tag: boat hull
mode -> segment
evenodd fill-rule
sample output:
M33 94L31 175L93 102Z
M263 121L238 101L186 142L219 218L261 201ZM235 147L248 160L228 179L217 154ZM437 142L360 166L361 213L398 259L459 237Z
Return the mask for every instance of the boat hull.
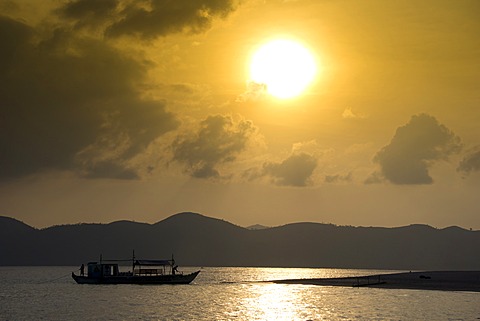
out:
M190 274L182 275L184 274L168 275L140 276L137 275L133 276L113 276L93 277L74 275L76 274L72 273L72 278L79 284L138 284L142 285L153 284L189 284L196 278L200 271L195 272Z

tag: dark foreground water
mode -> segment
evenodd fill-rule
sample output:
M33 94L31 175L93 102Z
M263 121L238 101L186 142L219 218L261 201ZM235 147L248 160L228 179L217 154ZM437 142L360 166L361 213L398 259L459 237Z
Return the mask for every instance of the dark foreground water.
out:
M283 285L271 283L257 282L278 279L350 276L392 272L372 270L314 269L270 268L204 268L192 285L77 285L68 275L78 267L0 267L0 320L217 320L480 320L480 293L338 287L325 287L306 285ZM196 268L182 268L185 273L193 272Z

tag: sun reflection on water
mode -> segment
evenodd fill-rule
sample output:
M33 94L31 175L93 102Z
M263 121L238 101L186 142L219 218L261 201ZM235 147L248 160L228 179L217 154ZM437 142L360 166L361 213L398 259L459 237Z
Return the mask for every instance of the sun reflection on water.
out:
M268 281L285 279L322 278L369 274L368 271L356 270L296 268L206 268L198 282L209 279L212 286L210 290L215 292L221 288L222 293L213 295L213 297L220 295L223 300L215 300L214 305L224 313L215 317L215 320L332 320L345 313L332 307L332 302L339 300L332 296L332 291L330 287L322 288L310 285L299 285L277 284ZM335 288L333 292L343 292L347 289Z
M308 300L304 300L305 290L309 287L293 287L286 285L275 284L271 283L267 284L257 284L253 283L244 285L244 299L239 303L242 307L241 311L246 314L239 319L256 320L304 320L313 319L317 320L322 319L319 313L313 313L316 308L309 305Z

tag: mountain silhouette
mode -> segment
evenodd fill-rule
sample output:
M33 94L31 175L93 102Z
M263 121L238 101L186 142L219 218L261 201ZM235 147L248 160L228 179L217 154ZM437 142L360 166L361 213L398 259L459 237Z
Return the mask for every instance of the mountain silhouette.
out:
M417 270L423 269L438 270L480 270L478 255L480 251L480 231L470 231L457 227L440 229L418 224L395 228L338 226L318 223L295 223L272 228L252 229L244 228L225 221L193 213L179 213L154 224L120 221L104 224L90 224L62 225L41 229L36 229L12 218L0 217L0 265L79 265L86 262L99 260L100 253L104 259L131 259L133 249L137 258L169 258L173 253L178 263L184 266L256 266L364 268Z

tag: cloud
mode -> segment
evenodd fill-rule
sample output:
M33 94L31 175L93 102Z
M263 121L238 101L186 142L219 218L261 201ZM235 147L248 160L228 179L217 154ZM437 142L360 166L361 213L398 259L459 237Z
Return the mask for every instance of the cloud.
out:
M441 124L432 116L425 114L420 114L413 116L407 124L398 128L389 145L382 148L374 157L374 161L380 165L380 173L374 173L372 177L367 179L366 183L371 183L377 181L380 176L394 184L429 184L433 183L433 179L429 174L429 168L437 161L447 159L449 155L459 152L461 148L460 138L445 126Z
M88 27L96 27L112 20L117 12L119 4L119 0L104 0L100 1L96 0L78 0L76 1L68 1L64 6L57 9L56 12L60 17L74 21L77 28Z
M470 174L472 172L480 171L480 146L477 146L473 149L462 159L457 168L457 171L462 172L466 174Z
M211 115L202 121L197 131L178 136L174 141L172 145L173 155L173 160L186 165L186 170L192 177L203 178L221 178L222 176L218 168L221 165L234 161L240 153L246 149L248 144L254 137L257 133L257 129L252 122L244 119L234 120L230 115Z
M87 178L109 178L128 179L139 178L141 173L152 166L144 162L148 147L166 133L177 128L179 123L174 114L167 111L167 102L143 97L159 97L158 92L163 92L167 95L172 91L192 96L191 88L185 85L165 84L161 87L156 87L157 95L144 94L148 89L145 85L152 62L142 54L132 55L127 43L117 44L114 38L126 35L149 39L180 32L198 33L210 28L214 20L227 17L238 5L237 1L206 0L202 1L180 0L176 1L148 0L141 1L125 0L73 0L63 2L51 10L44 20L36 19L38 26L30 25L27 22L0 15L0 108L0 180L13 179L45 170L63 170L74 171ZM7 9L2 12L15 12L16 16L21 16L20 7L9 5L5 2L0 5ZM199 169L196 174L206 176L215 174L207 171L208 165L203 172ZM158 163L158 159L151 159L152 163ZM156 158L164 157L157 153Z
M268 179L274 184L280 186L288 186L303 187L313 184L312 177L314 172L318 164L318 153L322 154L325 152L320 150L315 140L297 142L292 145L292 149L287 158L277 162L265 161L265 156L262 156L263 161L256 159L263 165L251 167L243 172L242 177L248 181L252 181L262 179Z
M383 175L377 171L375 171L367 177L367 179L363 182L368 185L369 184L373 184L382 183L384 180Z
M237 97L236 101L239 102L257 101L262 99L263 98L264 98L267 93L267 88L266 84L253 82L254 81L249 81L247 84L247 88L245 92Z
M15 178L45 170L77 170L79 165L86 165L80 169L88 177L106 177L111 172L115 178L135 177L132 175L125 175L120 168L157 138L178 126L178 122L173 114L167 111L165 102L144 100L136 87L144 81L148 67L141 61L133 59L106 42L94 38L78 35L67 28L58 27L41 34L31 26L7 17L0 17L0 42L2 46L0 53L0 105L0 149L1 153L0 180ZM103 148L113 142L110 137L128 137L129 145L119 153L119 147ZM112 149L116 151L116 157L104 157ZM95 174L101 168L102 175ZM124 142L116 142L121 147ZM109 163L113 170L107 169Z
M174 1L166 0L104 0L100 1L92 0L76 0L67 2L55 11L59 17L63 18L64 22L73 24L76 29L96 30L108 38L115 38L125 36L132 36L147 40L151 40L161 36L166 36L170 34L183 32L196 34L210 29L215 19L224 19L239 6L239 0L178 0Z
M308 141L303 141L295 143L292 146L292 154L304 153L312 155L318 155L319 153L324 154L329 152L325 150L321 150L316 140L310 140Z
M83 177L93 178L140 179L140 173L146 170L138 167L133 160L147 150L148 146L165 133L176 128L178 123L164 110L164 104L153 101L130 102L136 105L122 106L114 113L107 116L95 141L75 154L75 161Z
M333 175L325 175L325 182L328 183L334 183L347 182L351 182L353 178L353 176L352 172L347 173L349 174L343 175L339 174Z
M347 107L342 114L342 117L346 119L363 119L367 117L361 113L355 112L351 109L353 108Z
M263 165L263 176L267 175L273 178L273 180L276 185L289 186L306 186L310 184L310 179L317 165L317 159L313 156L303 152L298 153L294 153L280 163L272 162L268 162Z
M199 33L209 29L216 18L225 18L238 7L238 1L232 0L200 0L196 1L186 0L167 1L157 0L155 1L125 1L122 9L119 13L119 18L106 28L105 34L110 37L129 36L137 36L143 39L153 39L157 37L179 32L195 33Z

